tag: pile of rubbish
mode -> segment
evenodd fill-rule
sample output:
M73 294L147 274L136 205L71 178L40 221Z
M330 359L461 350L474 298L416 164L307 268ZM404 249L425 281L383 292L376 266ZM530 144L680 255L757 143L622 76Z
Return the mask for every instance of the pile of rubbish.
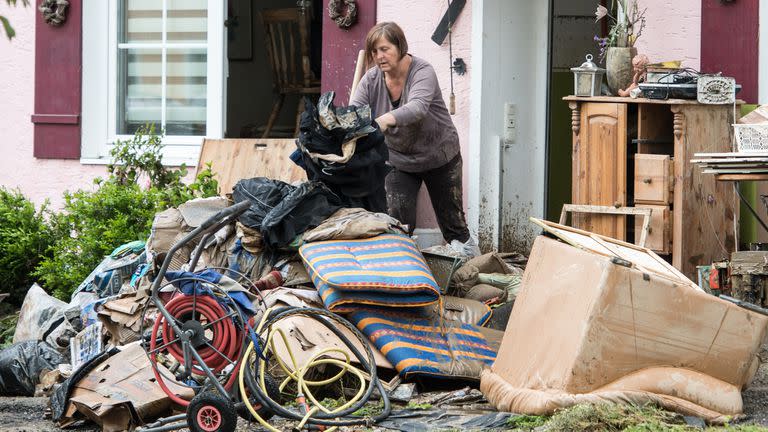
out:
M375 425L408 431L419 425L479 428L501 427L511 414L546 414L583 402L653 403L716 423L742 412L741 391L754 376L768 318L705 293L651 251L556 224L534 220L545 232L536 241L529 260L518 254L491 253L470 257L471 248L442 246L421 250L400 222L381 212L383 191L354 179L386 175L386 149L367 111L334 109L331 95L304 113L297 160L306 165L311 180L295 186L269 178L243 179L235 185L231 197L197 199L156 214L149 239L118 246L77 288L68 304L50 296L36 284L28 290L11 347L0 352L0 396L50 395L53 420L63 427L90 420L109 432L145 426L145 431L189 427L193 430L233 430L239 416L273 431L272 417L297 422L296 429L346 425ZM393 410L389 401L484 406L478 415L441 410Z

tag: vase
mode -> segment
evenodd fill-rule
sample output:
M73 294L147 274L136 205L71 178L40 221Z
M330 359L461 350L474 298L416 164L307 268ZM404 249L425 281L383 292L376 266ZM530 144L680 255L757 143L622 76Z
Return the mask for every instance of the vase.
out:
M609 89L613 95L617 95L619 89L626 89L632 83L634 74L633 70L632 61L637 52L634 47L608 47L606 50L606 76Z

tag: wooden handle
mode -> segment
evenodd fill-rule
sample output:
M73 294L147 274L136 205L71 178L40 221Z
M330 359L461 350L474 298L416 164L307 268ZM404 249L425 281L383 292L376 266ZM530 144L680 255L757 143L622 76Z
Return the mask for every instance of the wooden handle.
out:
M350 95L349 93L350 100L353 96L356 88L361 78L364 71L365 61L365 50L360 50L358 54L352 85L350 89Z
M455 98L455 94L451 93L449 100L449 112L451 115L455 115L456 111Z

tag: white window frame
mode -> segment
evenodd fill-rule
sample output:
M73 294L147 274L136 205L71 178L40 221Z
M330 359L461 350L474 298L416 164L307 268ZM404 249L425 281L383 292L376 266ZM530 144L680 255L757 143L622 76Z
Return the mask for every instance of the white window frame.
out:
M83 13L82 132L80 162L84 164L110 164L109 150L117 140L131 139L131 135L117 135L117 93L118 7L117 0L83 0ZM207 44L206 136L164 136L163 165L176 166L184 163L190 166L197 166L201 145L204 138L220 139L224 136L225 112L225 33L224 20L227 1L209 0L207 24L208 39ZM120 44L124 47L156 47L149 44ZM199 47L200 43L176 44L173 47Z

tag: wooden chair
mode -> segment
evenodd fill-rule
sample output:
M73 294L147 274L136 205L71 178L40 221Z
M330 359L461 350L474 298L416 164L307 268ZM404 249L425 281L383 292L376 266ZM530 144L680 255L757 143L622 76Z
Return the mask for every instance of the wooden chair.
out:
M274 87L279 96L274 102L272 110L262 137L267 138L277 119L287 94L294 94L303 95L320 93L320 81L315 77L310 68L309 22L312 17L308 10L303 14L299 8L287 8L285 9L267 9L261 11L261 18L264 28L268 59L272 71ZM300 100L298 105L295 135L298 135L299 116L303 109L303 105Z

